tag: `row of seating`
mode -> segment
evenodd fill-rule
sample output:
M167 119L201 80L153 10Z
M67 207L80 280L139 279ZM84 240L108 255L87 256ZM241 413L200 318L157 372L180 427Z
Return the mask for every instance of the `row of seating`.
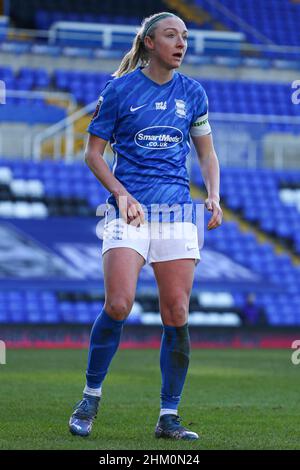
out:
M216 7L216 5L206 0L194 0L195 3L209 13L212 17L220 22L231 30L244 32L250 42L257 43L272 41L274 43L280 45L298 46L300 42L300 34L298 26L300 19L300 7L299 3L288 0L256 0L254 3L253 0L245 0L242 2L238 0L222 0L223 9ZM243 22L249 26L250 27L243 27ZM224 13L224 8L227 9L228 14ZM265 41L261 38L266 37ZM255 29L256 33L252 31Z
M292 90L290 84L277 84L264 82L229 80L224 81L218 80L209 80L198 78L198 79L204 87L208 96L211 110L215 112L227 112L234 113L286 115L297 116L298 112L297 107L292 103L291 96ZM90 73L60 70L57 70L54 75L54 82L56 87L61 90L73 93L77 100L86 104L97 99L101 90L107 81L111 78L108 74Z
M244 28L249 41L255 43L261 43L263 35L268 40L278 44L297 46L300 41L298 25L300 18L300 8L298 3L287 0L283 0L279 2L275 0L259 0L254 4L252 0L247 0L243 2L228 0L222 2L223 9L206 0L194 0L195 4L199 6L211 15L212 19L201 24L202 29L209 29L216 20L230 30L243 31L243 21L257 31L257 35L251 28ZM19 27L35 27L46 30L53 22L62 20L66 21L97 22L129 24L134 24L138 25L143 17L156 12L165 10L165 5L160 0L145 0L142 4L135 0L129 0L125 3L118 0L112 3L107 0L102 0L101 4L90 2L84 5L72 2L61 2L57 0L50 2L39 0L28 0L26 10L20 0L11 0L10 5L12 18ZM224 14L225 7L229 14Z
M89 15L93 17L96 15L103 15L114 16L119 15L122 17L139 17L140 19L155 12L166 10L165 4L159 0L144 0L142 4L139 0L129 0L125 3L121 0L116 0L112 2L109 0L91 0L84 2L76 0L27 0L26 6L22 0L10 0L9 4L10 12L10 16L14 22L19 27L26 27L33 28L37 26L42 26L45 20L45 16L61 12L60 14L72 12L75 19ZM45 13L41 16L37 16L37 12Z
M6 295L0 291L0 323L92 323L100 312L103 306L103 301L95 301L89 302L85 301L71 302L63 301L59 302L54 292L47 294L47 298L43 297L43 292L29 292L30 296L25 296L22 291L14 291ZM281 294L276 296L268 294L257 295L255 301L255 305L264 310L269 324L282 326L287 325L300 325L299 295L292 298L288 295ZM223 307L224 313L213 312L212 309L205 311L201 305L196 306L195 303L190 307L190 324L193 324L193 318L200 315L207 317L207 323L210 314L219 315L219 321L224 315L229 315L241 318L247 322L247 318L243 316L243 308L239 309L237 305L234 305L235 313ZM148 311L143 309L142 305L138 302L135 302L128 320L129 323L139 323L150 322L147 318ZM154 315L159 319L158 310Z
M287 185L290 177L292 182L300 181L299 172L286 172L282 174L279 172L259 173L253 170L245 170L239 173L228 170L222 174L221 196L225 198L230 208L243 210L245 216L249 221L259 223L264 230L270 233L274 231L280 236L288 238L299 237L300 216L290 211L290 206L280 199L280 185L284 180ZM46 163L38 164L31 162L26 162L18 164L9 162L7 168L1 168L0 179L8 185L13 196L41 198L45 195L54 198L58 197L68 199L72 198L85 199L92 205L107 198L108 193L85 167L83 163L63 166L55 163ZM203 184L199 171L193 171L192 176L196 184Z
M255 98L260 97L267 100L271 99L275 100L276 96L290 96L291 90L291 83L258 82L254 80L250 81L226 80L206 80L201 78L200 81L213 93L218 93L225 97L230 96L235 93L241 97ZM92 72L94 71L56 69L53 76L54 82L58 88L66 86L70 80L80 83L82 85L87 84L91 87L104 83L110 78L110 74L101 72ZM0 66L0 79L6 82L15 79L27 81L35 85L38 80L44 80L50 83L52 74L43 68L21 67L16 74L12 67L8 66Z
M10 122L14 123L19 122L24 122L30 125L39 124L53 124L65 118L67 114L65 109L61 107L53 105L40 103L38 106L34 106L34 113L30 101L28 100L26 105L22 104L24 103L12 104L8 103L4 106L0 106L0 122Z
M74 311L64 312L53 311L45 313L38 311L22 312L22 311L5 314L5 313L0 314L0 324L14 323L23 324L92 324L99 313L99 309L96 314L89 310L74 313ZM222 313L205 313L197 312L189 314L189 325L204 326L220 326L235 327L240 326L242 322L238 315L234 312ZM141 324L150 325L162 325L161 318L158 312L147 312L142 315L131 313L126 320L126 324L132 324L137 325Z
M43 218L49 215L58 215L62 216L75 215L87 216L95 214L95 210L101 203L105 203L109 193L96 179L83 163L69 165L47 161L40 163L25 161L18 163L12 160L6 160L0 167L0 216L7 217L29 218L34 217Z
M48 214L44 203L53 210L53 206L60 206L59 214L72 215L77 211L82 214L89 215L89 211L75 202L84 200L93 209L106 200L108 193L106 189L100 185L90 171L81 164L71 165L65 168L52 163L53 168L47 164L39 164L27 162L13 168L2 167L0 174L0 180L3 184L0 196L1 201L0 213L4 216L11 214L20 217L28 217L33 216L44 217ZM299 238L300 226L300 217L295 217L294 213L290 211L290 207L280 200L279 194L275 179L267 178L263 181L254 177L248 188L242 176L239 182L240 188L237 196L236 185L237 178L233 179L231 175L225 174L222 178L222 196L228 199L228 205L234 209L242 206L246 218L252 222L261 222L263 229L268 232L276 231L279 236L290 238L294 235ZM231 238L237 248L239 244L239 237L237 231ZM267 191L268 196L264 197ZM272 210L272 217L269 216ZM4 191L5 184L7 189Z
M241 169L237 171L228 168L222 171L222 177L221 194L229 208L235 211L240 211L247 220L257 225L263 230L269 234L274 235L285 240L290 240L294 247L296 253L300 254L299 246L300 213L297 209L297 205L292 203L294 210L290 211L291 205L291 198L288 203L285 199L280 197L282 187L292 188L296 185L300 186L300 171L280 171L264 170L261 174L255 169ZM194 180L196 184L203 184L200 176L195 172Z
M75 293L48 291L31 290L27 291L17 291L0 291L0 323L92 323L100 312L103 306L103 299L94 300L92 295L84 292L82 296ZM192 296L190 307L190 324L219 324L237 326L240 322L238 313L230 310L232 302L228 305L223 303L223 312L214 312L212 306L215 304L208 301L209 293L203 293L201 297L206 297L206 306L200 302L200 294L198 299L194 296ZM134 303L127 322L137 324L155 324L160 323L159 308L156 297L147 297L141 296ZM233 301L233 295L229 293L225 294L219 293L213 295L214 299L218 298L220 302L225 296ZM63 300L69 297L74 297L73 299ZM82 300L85 296L86 300Z
M291 54L282 49L271 52L268 52L268 58L261 56L256 57L240 56L236 56L236 51L228 50L225 56L224 50L215 48L207 49L203 55L194 55L192 49L188 48L187 53L184 60L186 64L190 64L201 67L205 65L216 65L231 68L244 67L250 70L254 69L271 70L269 69L288 70L294 70L296 71L300 69L300 63L295 52ZM99 42L89 47L83 47L82 43L77 45L67 46L63 44L57 45L41 43L36 43L32 41L18 41L7 38L2 42L0 36L0 51L9 52L17 57L21 54L28 54L38 58L41 54L50 58L60 57L65 58L84 58L98 63L99 59L110 59L121 60L124 54L124 49L114 42L113 47L109 49L99 48Z
M297 106L293 105L291 98L292 90L290 84L280 84L242 81L234 80L210 80L198 78L205 89L209 99L210 108L213 112L276 115L299 116ZM31 90L49 87L52 82L57 90L71 92L79 102L86 104L95 101L111 76L106 73L78 71L60 69L55 71L52 77L45 69L22 68L16 76L11 67L0 67L0 80L4 80L7 89ZM19 98L8 98L8 104L18 102L23 108L26 114L26 100ZM41 111L46 105L42 98L37 97L30 103L39 106ZM291 125L278 124L280 129L289 130ZM15 115L20 116L17 108ZM46 109L51 113L51 107ZM9 115L11 111L7 110Z
M222 231L213 231L206 237L205 241L206 247L212 245L217 251L224 252L243 265L248 267L252 270L257 273L263 278L282 286L288 291L297 295L299 289L300 277L300 269L294 265L289 255L285 254L276 254L271 244L260 244L252 234L241 233L236 225L230 230L230 222L226 222Z
M83 13L41 10L36 12L35 17L35 27L38 29L45 30L50 29L53 24L60 21L88 23L97 23L123 25L130 25L138 27L141 23L142 18L134 14L130 14L126 8L123 14L101 14ZM199 25L191 21L185 21L186 26L190 29L199 29ZM201 29L212 30L213 28L211 23L206 22L201 24ZM68 41L68 39L64 39L63 44L74 44L74 39ZM86 41L84 42L92 46L93 41ZM83 45L82 40L77 43ZM94 43L97 47L97 42Z
M49 29L55 22L62 21L89 23L123 24L137 26L141 23L141 19L137 16L120 15L106 14L78 13L74 12L50 11L42 10L38 10L35 15L35 27L42 30L45 29Z

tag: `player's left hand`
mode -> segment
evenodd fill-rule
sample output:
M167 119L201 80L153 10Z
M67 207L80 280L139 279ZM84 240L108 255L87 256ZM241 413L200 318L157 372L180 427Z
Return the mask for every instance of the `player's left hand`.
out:
M205 206L209 211L213 213L207 227L209 231L210 230L216 228L221 225L222 221L223 213L219 203L218 199L210 198L208 197L205 201Z

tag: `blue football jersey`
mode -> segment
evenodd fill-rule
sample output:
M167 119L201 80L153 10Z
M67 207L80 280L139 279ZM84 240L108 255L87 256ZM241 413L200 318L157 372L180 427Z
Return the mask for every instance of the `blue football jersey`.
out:
M175 72L172 79L167 83L160 85L145 76L139 67L134 71L108 82L100 97L95 113L88 128L88 132L110 142L115 156L113 171L115 176L133 196L143 205L149 207L153 204L166 204L170 205L191 203L188 175L186 165L186 159L190 149L190 132L192 125L201 123L200 117L205 117L207 122L208 107L206 94L200 83L180 73ZM108 201L116 207L115 198L111 195Z

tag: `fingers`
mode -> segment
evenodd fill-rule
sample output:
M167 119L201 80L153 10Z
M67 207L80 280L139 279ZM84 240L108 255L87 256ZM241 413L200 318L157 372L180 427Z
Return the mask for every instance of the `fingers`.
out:
M127 214L129 219L131 220L135 219L138 215L137 207L133 204L132 205L128 207Z
M137 217L131 221L130 220L129 225L136 227L140 227L141 223L141 220L139 216Z
M144 224L145 222L145 215L143 210L141 206L140 205L139 203L138 206L138 213L140 218L141 224Z
M127 224L131 224L136 226L140 226L140 225L145 223L145 216L142 207L139 202L134 199L131 195L127 194L123 194L117 199L117 203L122 217Z
M127 213L129 221L130 224L138 227L142 224L144 224L145 220L144 212L140 204L139 203L135 203L129 206Z
M213 214L209 222L207 227L209 231L210 230L216 228L222 223L222 218L223 214L221 208L213 202L212 201L212 206Z

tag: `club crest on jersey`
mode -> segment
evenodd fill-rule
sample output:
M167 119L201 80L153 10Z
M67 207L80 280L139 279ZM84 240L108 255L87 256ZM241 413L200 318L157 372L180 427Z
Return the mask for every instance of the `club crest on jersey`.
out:
M167 101L162 102L164 101L160 102L156 102L155 104L156 108L156 110L166 110L167 108Z
M186 116L186 112L185 101L177 99L175 99L175 108L176 106L175 113L176 115L181 118L185 118Z
M104 100L103 96L100 96L100 97L97 104L95 111L92 117L92 119L94 119L98 117L99 115L100 110L103 103L103 99Z

